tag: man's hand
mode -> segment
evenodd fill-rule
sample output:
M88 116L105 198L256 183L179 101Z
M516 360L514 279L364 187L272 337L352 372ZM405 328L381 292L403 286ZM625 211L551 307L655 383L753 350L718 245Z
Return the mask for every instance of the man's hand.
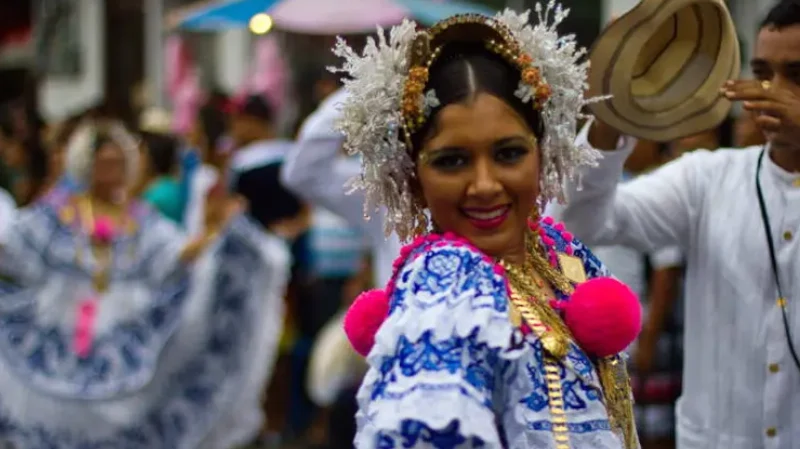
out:
M745 110L753 112L755 116L755 122L765 132L780 133L784 139L800 141L800 97L791 91L773 86L769 81L747 80L733 80L727 82L720 92L731 101L741 101Z

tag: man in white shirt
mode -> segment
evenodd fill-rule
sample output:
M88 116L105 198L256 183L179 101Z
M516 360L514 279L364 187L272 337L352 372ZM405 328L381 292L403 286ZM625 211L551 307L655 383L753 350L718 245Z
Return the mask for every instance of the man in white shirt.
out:
M601 123L587 126L579 137L606 151L598 167L586 171L582 190L573 189L563 217L569 229L590 245L622 244L647 252L673 245L681 246L687 260L683 394L677 405L677 435L679 449L800 449L800 369L791 353L787 328L796 348L800 349L800 134L800 0L783 0L769 13L760 30L751 64L757 80L728 82L721 93L757 114L756 121L769 140L768 148L756 147L690 153L654 172L621 185L617 182L633 143ZM782 309L766 236L773 240L776 265L786 309ZM760 183L769 224L766 232L756 186Z
M343 135L335 129L335 123L340 114L339 107L347 95L344 89L340 89L325 99L319 107L303 124L295 147L286 155L281 174L281 179L284 185L309 203L322 207L346 220L354 226L361 228L372 244L374 252L373 267L375 286L382 287L390 280L393 261L399 255L400 244L396 235L385 237L383 213L371 212L369 221L364 218L364 195L360 190L347 195L345 185L352 178L360 175L361 171L360 162L356 159L344 157L342 153Z

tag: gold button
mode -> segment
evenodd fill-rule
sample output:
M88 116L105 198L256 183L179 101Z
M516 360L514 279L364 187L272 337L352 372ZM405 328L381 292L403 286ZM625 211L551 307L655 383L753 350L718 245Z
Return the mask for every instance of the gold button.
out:
M793 237L793 236L792 232L788 231L787 231L783 233L783 236L784 240L789 241L791 241Z
M771 373L775 373L779 372L779 365L775 363L769 365L769 370Z
M773 427L771 427L766 430L766 435L769 437L775 437L777 434L777 429Z
M798 178L793 181L793 186L796 187L800 187L800 178Z

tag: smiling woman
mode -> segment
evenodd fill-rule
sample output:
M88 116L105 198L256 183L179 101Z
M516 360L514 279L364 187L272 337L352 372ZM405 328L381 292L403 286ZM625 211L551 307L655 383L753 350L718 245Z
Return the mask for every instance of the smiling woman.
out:
M562 198L563 184L581 166L595 162L595 150L575 146L576 126L581 111L587 66L577 62L581 54L571 36L559 36L554 29L566 14L558 7L541 12L539 25L529 26L527 16L508 11L493 18L474 15L457 16L419 32L408 22L392 30L389 39L368 44L362 57L341 43L336 52L345 59L347 97L340 126L346 137L345 149L361 156L364 171L355 185L366 190L368 201L387 208L387 229L412 242L402 250L387 288L362 294L348 312L344 325L353 346L367 357L370 367L359 394L357 447L624 448L638 448L622 351L639 332L640 306L628 288L609 277L605 267L561 226L538 217L543 203Z
M435 90L442 106L432 120L415 134L418 152L417 178L425 205L438 226L463 236L487 253L520 263L524 261L524 236L528 218L539 194L539 160L538 141L542 133L539 111L521 102L514 94L520 76L519 71L494 54L465 47L448 47L439 64L432 66L429 88Z

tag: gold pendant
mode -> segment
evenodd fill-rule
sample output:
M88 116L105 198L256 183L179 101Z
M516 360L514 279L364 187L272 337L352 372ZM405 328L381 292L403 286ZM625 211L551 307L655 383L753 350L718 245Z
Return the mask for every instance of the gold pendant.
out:
M583 263L580 258L562 253L558 253L559 263L563 274L566 278L575 283L581 283L586 282L587 278Z

